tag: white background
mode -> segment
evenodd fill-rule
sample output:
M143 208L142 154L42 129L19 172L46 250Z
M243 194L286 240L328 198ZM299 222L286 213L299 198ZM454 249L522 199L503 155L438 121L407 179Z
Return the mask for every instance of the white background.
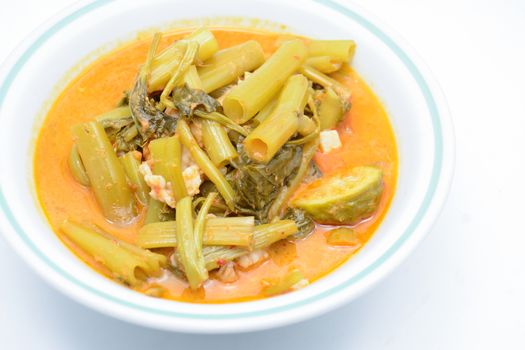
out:
M403 349L525 349L525 38L525 1L447 0L428 1L414 0L358 0L360 5L382 19L407 39L429 65L447 96L456 129L457 145L456 175L445 209L428 237L401 267L367 294L351 304L318 318L295 325L270 331L224 336L187 335L146 329L106 317L72 301L47 285L24 264L0 237L0 349L214 349ZM0 0L0 62L37 25L73 1L69 0Z

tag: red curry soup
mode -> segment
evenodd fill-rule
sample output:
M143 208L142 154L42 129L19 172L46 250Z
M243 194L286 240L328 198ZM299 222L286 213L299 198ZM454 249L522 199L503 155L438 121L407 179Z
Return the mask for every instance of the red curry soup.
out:
M38 197L53 230L72 252L99 273L123 285L150 296L189 302L218 303L252 300L287 293L308 286L346 262L371 238L387 211L395 190L398 162L394 134L382 104L350 64L357 46L353 40L319 40L261 31L201 28L136 40L98 59L83 71L59 95L45 119L35 146L34 173Z

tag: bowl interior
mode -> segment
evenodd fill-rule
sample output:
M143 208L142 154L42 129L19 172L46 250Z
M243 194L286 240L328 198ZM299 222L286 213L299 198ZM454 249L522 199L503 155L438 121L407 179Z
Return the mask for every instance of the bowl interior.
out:
M373 271L389 263L389 255L402 248L418 224L414 219L423 214L429 200L429 190L436 168L437 147L435 121L429 109L428 98L415 75L409 58L395 49L388 36L355 11L343 12L338 5L329 2L280 0L260 1L209 0L177 1L156 0L125 2L97 2L79 6L40 32L43 36L35 42L26 44L25 53L4 72L4 87L8 83L8 90L2 90L0 117L3 126L0 130L0 149L5 149L0 175L1 203L10 227L8 239L16 242L25 258L62 290L88 304L122 318L163 328L196 331L220 331L261 328L292 321L335 305L335 301L355 297L380 276ZM353 38L358 45L353 65L385 105L396 134L400 161L397 191L388 214L376 233L360 253L334 272L303 290L279 297L253 302L224 305L196 305L153 299L128 290L98 275L76 258L56 237L48 225L35 196L32 165L33 144L43 117L56 96L73 76L98 56L121 43L134 38L138 32L153 28L165 29L198 24L215 25L254 25L265 28L283 30L317 38ZM275 23L287 25L285 29Z

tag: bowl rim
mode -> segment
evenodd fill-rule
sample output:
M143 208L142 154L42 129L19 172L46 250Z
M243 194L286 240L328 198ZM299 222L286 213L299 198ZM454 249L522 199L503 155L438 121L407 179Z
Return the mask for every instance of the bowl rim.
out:
M218 314L182 313L144 306L116 298L78 280L42 253L16 221L4 196L0 185L0 232L10 244L38 274L63 293L84 304L110 315L129 321L157 328L195 332L234 332L268 328L295 322L326 312L362 294L389 273L405 259L426 234L438 216L446 200L452 180L455 159L453 126L443 93L427 67L413 50L391 29L351 2L343 4L333 0L308 0L327 7L359 23L390 48L403 63L417 83L425 99L432 122L434 138L435 155L432 167L432 175L421 206L403 234L376 260L353 277L340 281L326 291L286 305L256 311ZM79 1L65 9L40 26L11 53L0 68L0 77L4 77L0 86L0 121L2 118L1 109L10 87L17 75L39 47L55 34L77 19L98 8L113 2L113 0ZM155 316L172 317L179 319L244 319L245 324L240 324L226 329L207 326L197 327L183 327L177 324L168 325L120 312L113 313L95 302L97 298L102 298L120 307L128 308ZM257 318L274 316L293 309L301 309L300 313L273 323L257 322ZM340 293L357 282L361 282L353 293ZM319 308L305 308L304 306L320 301L324 304ZM79 293L74 287L80 287L84 293Z

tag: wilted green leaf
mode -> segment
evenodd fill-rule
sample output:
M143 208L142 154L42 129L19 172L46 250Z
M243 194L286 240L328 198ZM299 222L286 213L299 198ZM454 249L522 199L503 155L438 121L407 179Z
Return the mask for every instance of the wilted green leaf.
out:
M227 178L232 185L238 196L236 208L241 214L254 215L259 222L266 222L269 208L283 187L291 177L293 177L301 162L302 148L297 146L286 146L281 149L268 164L261 164L251 161L242 148L242 144L238 143L239 158L232 163L234 170L227 174Z
M196 109L202 109L209 113L216 111L221 105L212 97L207 94L202 90L189 88L186 84L184 86L175 88L172 94L172 99L180 116L183 116L189 118L193 116L193 111Z

